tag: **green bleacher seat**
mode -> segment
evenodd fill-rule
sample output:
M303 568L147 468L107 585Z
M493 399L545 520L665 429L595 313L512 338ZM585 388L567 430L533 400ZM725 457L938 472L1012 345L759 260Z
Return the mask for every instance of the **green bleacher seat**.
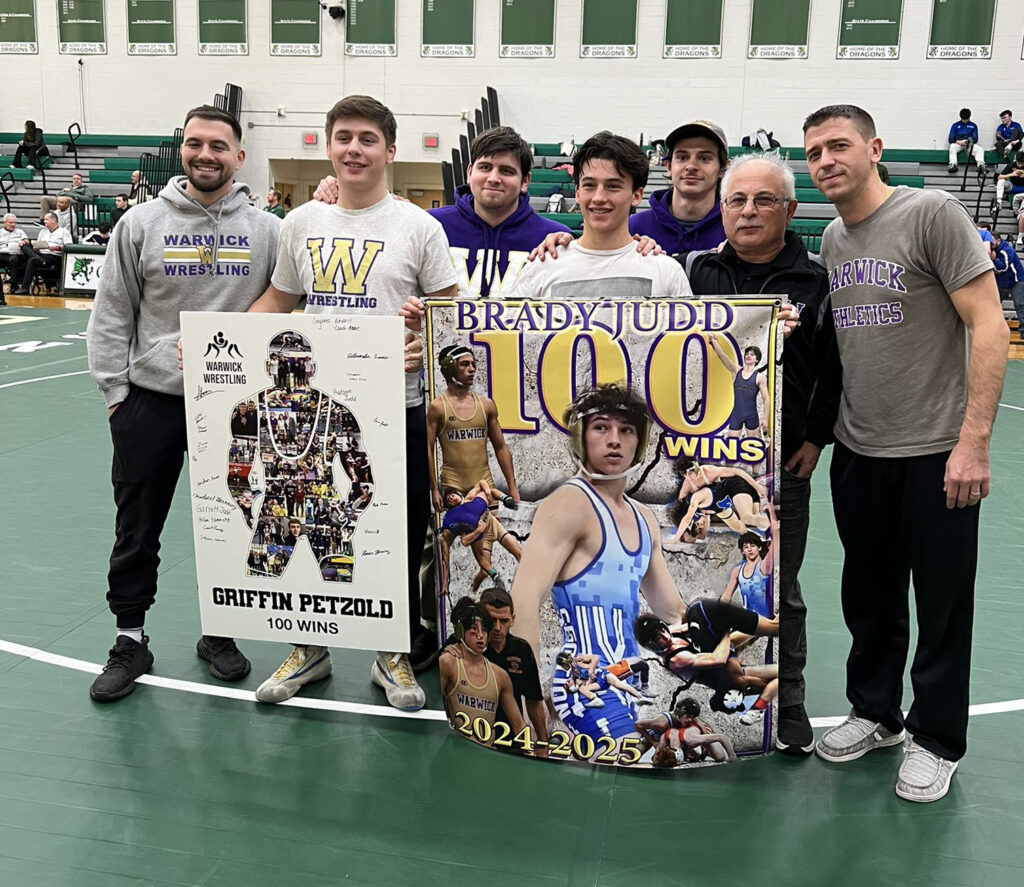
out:
M562 156L561 147L560 143L536 143L531 145L535 156Z
M897 175L889 177L892 185L902 185L914 188L924 188L924 176L901 176ZM796 173L795 178L797 188L813 188L814 186L810 175L805 173Z
M157 148L164 142L172 141L172 137L168 135L156 136L127 135L82 134L74 142L81 147L128 147ZM68 140L63 138L63 143L68 144Z
M97 183L102 183L131 184L131 170L105 170L92 170L88 171L88 180Z
M576 213L553 213L541 212L537 214L545 218L564 224L571 229L577 234L582 231L582 214Z
M136 157L119 157L109 158L104 158L104 169L109 170L124 170L133 171L139 168L140 158Z
M564 183L571 182L571 177L567 170L562 170L538 168L534 168L531 172L531 181L534 183Z
M802 188L796 188L796 195L798 202L805 203L827 203L830 201L819 191L814 187Z
M530 196L546 196L551 193L553 188L559 188L562 194L568 196L573 196L575 192L574 186L570 183L546 182L541 182L537 183L531 182L528 186L528 192Z

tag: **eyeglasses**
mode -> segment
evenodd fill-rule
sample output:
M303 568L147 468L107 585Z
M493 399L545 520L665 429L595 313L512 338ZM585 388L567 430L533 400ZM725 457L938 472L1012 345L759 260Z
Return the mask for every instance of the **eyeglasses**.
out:
M749 201L753 201L755 208L760 209L768 209L773 207L778 204L788 203L790 199L783 197L778 197L768 194L761 194L749 196L742 194L734 194L724 199L723 203L728 208L732 210L740 210L744 208Z

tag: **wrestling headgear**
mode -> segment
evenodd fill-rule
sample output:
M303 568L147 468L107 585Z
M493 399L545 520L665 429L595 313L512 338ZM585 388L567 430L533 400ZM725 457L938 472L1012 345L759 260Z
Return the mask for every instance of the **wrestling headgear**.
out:
M646 402L622 383L602 384L581 392L563 414L563 420L569 435L570 453L582 472L589 478L599 480L615 480L627 476L644 460L651 424ZM586 456L584 438L587 417L598 414L610 414L623 416L637 431L637 445L631 464L626 470L613 475L604 475L590 472L585 466Z
M459 359L463 356L469 355L472 356L473 352L467 345L457 344L444 347L439 353L438 359L443 377L448 383L452 383L456 378Z

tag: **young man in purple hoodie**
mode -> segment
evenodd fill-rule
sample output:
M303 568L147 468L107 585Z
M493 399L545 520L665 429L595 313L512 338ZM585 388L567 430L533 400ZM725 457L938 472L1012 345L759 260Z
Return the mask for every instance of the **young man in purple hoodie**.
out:
M728 143L723 130L707 120L694 120L673 130L665 140L668 153L666 165L672 184L671 188L653 192L649 200L650 208L631 216L629 223L629 234L648 236L670 255L715 248L726 239L721 216L719 198L719 183L729 162Z
M467 184L457 187L455 205L428 210L444 227L459 282L459 295L465 297L500 297L518 275L531 251L552 232L570 232L566 226L540 216L531 208L528 188L532 163L532 149L516 131L508 127L496 127L479 134L470 145L471 165L467 172Z
M532 150L527 142L511 127L496 127L479 134L470 145L471 164L467 172L467 183L456 188L456 205L428 210L441 224L448 239L461 297L498 297L511 286L532 251L551 233L572 233L566 225L541 217L531 208L528 188L533 160ZM337 197L336 178L328 177L322 180L314 196L318 201L333 202Z

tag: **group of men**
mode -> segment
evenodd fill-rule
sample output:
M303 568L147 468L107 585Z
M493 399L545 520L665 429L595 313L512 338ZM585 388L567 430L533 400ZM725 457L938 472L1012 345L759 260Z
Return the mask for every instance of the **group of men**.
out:
M981 145L978 125L971 120L972 112L970 108L961 108L957 122L952 123L947 139L949 147L949 164L948 171L952 174L958 172L958 159L960 151L964 151L968 156L968 163L971 157L975 160L979 175L984 176L986 171L985 156L985 148ZM1013 120L1013 112L1007 109L1000 112L1000 123L997 127L993 145L1000 157L1007 158L1021 150L1024 145L1024 128L1017 122Z
M632 141L603 131L581 144L572 161L584 236L529 264L526 257L547 234L551 246L568 235L529 208L531 151L515 131L500 127L478 136L456 205L426 213L389 195L385 174L395 155L395 117L372 97L349 96L326 117L327 152L336 176L331 203L312 201L290 212L283 223L249 206L247 186L233 182L245 156L236 119L205 105L186 116L182 157L185 172L117 227L89 327L90 365L110 411L117 523L107 589L118 632L107 666L90 688L94 700L125 697L153 663L143 622L155 598L159 540L186 449L183 386L175 354L180 309L290 312L305 294L308 313L403 313L415 328L417 299L451 296L537 298L582 296L595 278L622 297L787 293L800 311L786 346L781 515L780 748L803 755L815 748L803 701L804 607L797 577L806 542L809 481L823 446L836 438L831 470L835 516L846 553L841 600L853 643L847 669L851 717L821 737L816 750L827 761L846 761L904 740L904 726L913 733L897 782L897 794L918 802L941 798L966 747L969 657L979 504L989 492L988 444L1002 380L1008 336L990 263L965 208L946 193L887 187L877 175L882 146L869 114L851 105L828 106L807 118L804 128L809 173L840 214L825 234L819 263L786 228L797 208L792 173L776 157L753 155L729 165L725 133L709 121L691 121L667 139L671 191L634 216L648 178L648 159ZM396 708L417 709L426 701L412 670L434 656L419 611L419 567L430 507L420 337L406 334L408 596L413 657L381 650L370 671ZM216 217L223 234L245 234L251 244L249 277L178 280L164 275L162 232L211 231ZM327 649L297 645L272 678L277 699L330 672ZM251 666L230 638L202 637L196 650L217 678L240 681ZM374 262L328 263L335 276L315 282L308 244L332 241L351 243L354 257L374 252ZM901 710L902 676L909 645L909 578L913 571L920 634L911 673L916 698L905 723ZM650 234L679 260L634 242L632 233ZM624 428L611 408L611 420L593 433L619 435ZM525 558L519 570L550 571L552 565ZM616 487L609 508L625 510Z

